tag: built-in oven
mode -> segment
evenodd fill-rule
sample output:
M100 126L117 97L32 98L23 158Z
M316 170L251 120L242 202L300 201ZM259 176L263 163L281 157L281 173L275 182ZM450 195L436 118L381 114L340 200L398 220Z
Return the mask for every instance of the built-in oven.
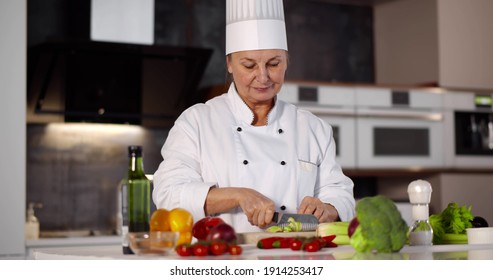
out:
M307 110L318 116L332 126L333 135L336 145L336 161L344 168L354 169L356 166L356 131L355 108L355 95L354 88L341 86L328 86L303 83L292 83L288 82L283 86L283 90L279 97L283 100L297 105L299 108Z
M446 163L448 167L463 168L493 168L493 119L492 94L478 94L466 92L449 92L444 96L446 135Z
M394 90L382 88L356 88L356 105L357 163L357 167L361 169L369 168L404 169L412 169L435 168L443 167L443 116L442 109L443 105L442 94L430 91L418 90Z

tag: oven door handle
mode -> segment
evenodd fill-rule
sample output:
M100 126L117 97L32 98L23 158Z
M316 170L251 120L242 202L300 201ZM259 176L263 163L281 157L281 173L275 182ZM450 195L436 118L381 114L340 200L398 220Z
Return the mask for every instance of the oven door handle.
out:
M324 106L310 105L306 105L302 104L304 105L298 105L298 108L309 111L310 112L314 114L319 116L324 115L334 116L351 117L355 117L356 115L355 109L353 107L347 108L349 107L333 106Z
M443 113L437 112L410 111L406 109L398 110L392 109L394 110L371 109L367 109L359 108L356 111L356 115L359 117L365 117L388 118L394 118L392 119L398 118L413 119L431 121L435 121L439 122L443 120Z

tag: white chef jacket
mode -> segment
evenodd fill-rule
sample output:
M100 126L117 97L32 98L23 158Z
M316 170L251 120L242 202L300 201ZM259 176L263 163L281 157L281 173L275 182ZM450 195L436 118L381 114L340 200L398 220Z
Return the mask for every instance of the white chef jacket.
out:
M193 214L194 222L204 217L204 207L207 194L211 187L248 187L256 190L274 201L278 212L295 213L305 195L317 197L323 202L332 204L337 210L341 220L350 220L355 214L354 208L353 183L351 179L344 175L339 165L335 160L335 146L331 126L311 113L276 98L275 104L268 115L268 124L264 126L252 126L253 113L240 97L232 83L227 93L212 99L203 104L197 104L185 110L175 122L161 150L163 160L153 177L154 183L153 200L158 208L172 209L178 207L186 209ZM262 231L257 227L251 225L239 206L228 213L220 214L223 220L234 227L237 232Z

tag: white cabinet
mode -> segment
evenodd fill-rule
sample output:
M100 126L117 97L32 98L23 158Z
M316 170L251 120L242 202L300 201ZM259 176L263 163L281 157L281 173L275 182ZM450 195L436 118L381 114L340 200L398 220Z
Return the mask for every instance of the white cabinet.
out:
M440 168L444 166L443 155L443 116L442 111L443 103L442 94L419 89L395 89L365 86L360 87L302 83L287 83L279 97L284 100L296 104L299 108L307 110L318 116L332 126L336 145L336 159L343 168L354 169L395 169L418 170L424 168Z
M356 148L357 154L357 168L407 169L438 168L443 167L443 152L442 145L443 141L442 98L440 94L422 90L394 90L386 88L370 88L358 87L356 91L356 113L357 119L356 128L357 144Z
M493 59L489 59L493 45L493 34L490 29L493 24L493 0L476 0L472 1L454 0L399 0L383 2L374 6L374 27L376 82L380 84L423 84L436 83L440 86L448 88L493 89Z
M0 130L3 134L0 138L0 145L3 159L0 163L0 176L1 180L0 189L0 223L1 227L0 250L0 257L14 257L24 254L24 232L25 210L26 174L26 94L26 44L27 0L8 0L0 2L0 37L3 41L0 45L0 89L0 95L4 105L0 111Z

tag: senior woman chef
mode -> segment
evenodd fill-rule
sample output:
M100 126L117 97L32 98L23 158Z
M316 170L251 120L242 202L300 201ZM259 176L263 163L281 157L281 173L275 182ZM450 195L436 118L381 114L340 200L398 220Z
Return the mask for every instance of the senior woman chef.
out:
M162 150L163 161L154 175L153 199L157 207L169 209L179 207L189 210L196 221L206 216L218 215L238 232L260 231L271 223L274 212L313 214L322 222L351 219L354 215L353 182L345 176L335 158L335 146L331 126L309 112L298 108L277 98L281 92L288 63L287 44L282 0L269 1L243 0L227 0L226 55L227 70L234 77L228 92L212 99L203 104L196 104L183 112L170 131Z

